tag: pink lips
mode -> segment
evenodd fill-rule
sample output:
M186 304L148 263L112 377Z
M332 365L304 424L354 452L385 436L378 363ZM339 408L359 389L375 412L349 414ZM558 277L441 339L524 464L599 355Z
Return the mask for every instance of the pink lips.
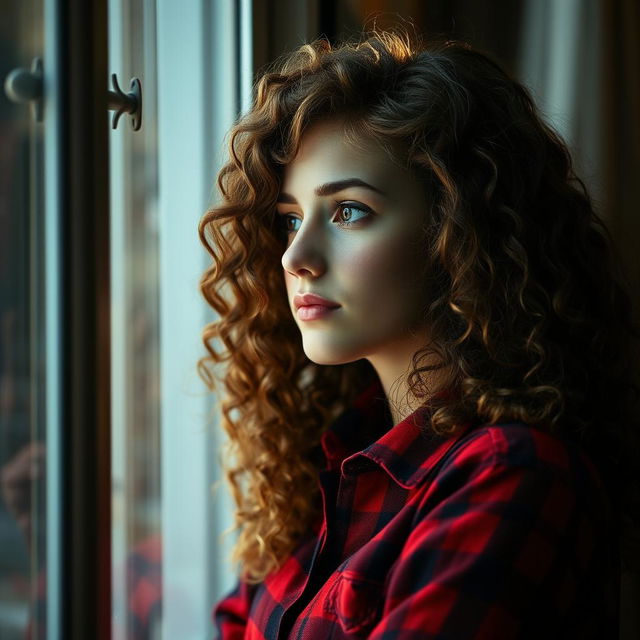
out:
M300 320L310 320L319 319L327 316L333 311L342 306L313 293L295 294L293 302Z

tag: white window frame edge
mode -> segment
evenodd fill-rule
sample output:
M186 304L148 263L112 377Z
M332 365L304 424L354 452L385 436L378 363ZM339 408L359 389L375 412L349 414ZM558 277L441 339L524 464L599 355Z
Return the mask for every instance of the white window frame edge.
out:
M45 347L46 351L45 360L46 445L47 449L46 482L46 566L47 584L46 607L46 640L59 640L62 632L62 613L63 603L60 577L62 573L62 513L63 505L61 467L62 454L61 357L61 290L61 230L60 153L61 143L60 76L59 53L62 28L57 3L53 0L47 0L43 3L44 13L44 58L43 63L44 81L43 94L45 98L44 118L45 244Z
M111 558L112 632L114 640L125 640L128 606L127 602L128 594L126 570L126 558L128 551L125 527L115 526L117 519L125 516L127 475L126 452L127 399L126 386L128 381L127 370L127 296L125 283L126 273L126 213L128 200L127 177L131 164L126 142L128 122L124 121L118 130L110 131L110 170L109 181L110 185L111 317L111 385L112 391L111 414L112 425L111 434L111 472L112 494ZM108 4L109 69L123 78L124 62L129 56L125 49L128 26L122 0L110 0Z

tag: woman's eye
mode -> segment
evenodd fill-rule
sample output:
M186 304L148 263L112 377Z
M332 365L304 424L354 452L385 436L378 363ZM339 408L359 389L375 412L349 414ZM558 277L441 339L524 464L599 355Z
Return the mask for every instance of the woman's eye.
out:
M345 202L337 203L336 212L337 223L342 226L347 226L368 217L371 213L371 210L363 205L355 203Z
M298 217L291 214L280 214L278 217L279 228L285 232L290 233L298 231L300 227L301 221Z

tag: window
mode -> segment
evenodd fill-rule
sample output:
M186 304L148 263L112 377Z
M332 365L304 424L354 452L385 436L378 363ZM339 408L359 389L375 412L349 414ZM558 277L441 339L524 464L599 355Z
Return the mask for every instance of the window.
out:
M198 281L209 260L196 235L199 218L215 196L213 188L222 157L224 135L237 116L242 89L239 52L246 15L239 3L188 3L112 0L109 5L110 67L126 86L133 76L141 78L145 108L142 130L133 132L127 124L110 133L111 156L112 372L112 398L113 638L128 639L168 637L199 638L211 636L211 604L234 583L233 569L226 560L231 542L219 536L231 523L229 498L221 482L214 495L212 488L220 481L217 454L220 444L214 400L196 373L196 362L202 354L201 331L210 314L199 293Z
M28 628L33 638L199 638L211 636L210 606L236 580L227 559L232 540L220 535L230 525L231 503L219 476L215 402L197 375L196 364L202 353L200 333L210 314L199 293L198 281L208 259L197 238L197 220L216 197L213 188L223 154L224 136L251 92L250 3L176 3L169 0L112 0L106 5L30 1L2 4L1 47L2 80L14 68L29 70L35 56L44 60L44 118L37 122L27 104L14 104L2 93L0 206L2 283L0 361L0 460L3 494L0 504L0 637L23 639ZM142 129L132 132L126 113L113 131L105 99L114 72L125 93L133 76L140 78L143 92Z

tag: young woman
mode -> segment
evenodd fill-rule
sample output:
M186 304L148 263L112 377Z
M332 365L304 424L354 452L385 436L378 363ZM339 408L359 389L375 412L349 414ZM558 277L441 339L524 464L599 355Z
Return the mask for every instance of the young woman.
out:
M227 474L237 505L236 522L240 530L234 557L242 569L237 588L216 606L214 616L220 638L401 639L616 638L618 555L616 543L624 485L624 455L631 437L630 301L617 283L606 234L559 138L542 122L524 88L483 55L455 42L428 51L397 35L384 33L332 50L324 41L302 47L261 78L253 108L231 132L230 159L218 178L224 202L204 216L199 231L214 260L202 279L203 295L220 316L203 334L208 353L200 369L212 389L217 383L215 363L224 363L222 419L230 441Z

